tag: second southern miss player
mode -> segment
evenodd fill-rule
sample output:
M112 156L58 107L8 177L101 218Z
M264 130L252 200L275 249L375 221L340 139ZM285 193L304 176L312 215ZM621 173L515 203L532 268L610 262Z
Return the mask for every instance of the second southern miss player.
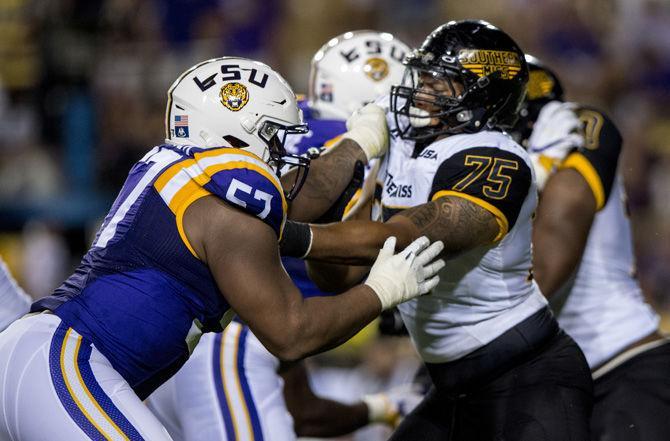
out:
M574 341L560 329L530 272L532 217L538 199L529 155L503 129L513 126L525 94L528 72L523 52L506 33L484 21L456 21L442 25L429 35L420 48L407 58L403 85L392 88L387 124L392 139L379 173L383 183L381 203L385 223L354 221L324 226L297 225L308 237L305 247L307 258L339 263L362 264L372 262L377 245L393 234L401 246L422 235L444 241L447 265L441 272L441 281L431 294L400 307L402 318L436 388L402 422L391 440L514 441L588 441L592 398L592 384L585 358Z
M558 318L561 325L580 345L592 370L594 382L594 406L591 424L593 441L659 441L667 439L670 427L670 341L658 332L659 317L645 301L641 288L635 278L631 228L627 210L625 192L618 168L622 139L614 123L602 112L589 106L563 102L562 88L555 74L535 58L528 57L531 77L525 115L519 131L527 144L538 174L547 176L534 224L534 264L536 279L543 292L560 312Z

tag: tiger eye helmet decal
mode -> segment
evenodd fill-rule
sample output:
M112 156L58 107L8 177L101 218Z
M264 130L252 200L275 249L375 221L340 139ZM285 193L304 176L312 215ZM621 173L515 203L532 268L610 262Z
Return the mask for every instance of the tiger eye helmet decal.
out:
M222 86L220 92L221 103L227 108L232 111L238 111L244 107L249 101L249 93L247 87L240 83L236 82L227 83Z

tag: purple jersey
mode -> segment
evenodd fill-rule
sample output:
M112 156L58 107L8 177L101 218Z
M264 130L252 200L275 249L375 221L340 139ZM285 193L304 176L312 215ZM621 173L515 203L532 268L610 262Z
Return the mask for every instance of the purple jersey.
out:
M308 126L309 130L306 134L292 135L288 137L285 147L288 152L292 154L302 154L312 147L319 148L323 146L327 147L333 144L346 130L345 121L328 119L316 119L313 111L309 106L307 100L302 99L297 102L303 113L303 117Z
M133 388L140 398L144 398L179 369L189 356L188 337L195 331L220 331L225 324L221 318L231 309L219 290L208 268L197 256L183 231L183 216L189 205L204 196L214 195L264 221L279 235L284 224L287 206L279 180L268 165L253 154L234 148L201 149L165 145L154 148L134 166L96 237L92 246L73 275L50 296L33 303L32 311L50 310L96 346Z

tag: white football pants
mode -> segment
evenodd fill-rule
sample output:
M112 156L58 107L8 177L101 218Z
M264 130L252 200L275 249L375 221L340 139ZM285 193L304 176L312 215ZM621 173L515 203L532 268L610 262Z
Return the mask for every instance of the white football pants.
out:
M279 360L267 351L247 327L232 321L221 334L208 333L203 335L190 358L178 373L149 397L147 404L168 430L175 441L217 440L228 441L292 441L296 439L292 419L287 410L283 395L283 381L277 373Z
M57 316L49 313L26 316L16 321L0 334L0 441L146 440L151 441L171 441L170 436L158 420L135 394L128 384L95 347L71 328L65 326Z

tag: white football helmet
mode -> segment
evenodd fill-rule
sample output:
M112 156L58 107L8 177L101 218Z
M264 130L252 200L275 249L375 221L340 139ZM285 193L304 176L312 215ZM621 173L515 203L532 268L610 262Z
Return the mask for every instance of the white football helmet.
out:
M400 84L405 68L402 63L405 56L412 51L407 45L390 34L364 30L345 33L332 39L317 52L312 59L308 94L309 106L315 110L319 118L345 120L356 110L366 104L374 101L379 97L390 93L390 86Z
M202 62L185 71L169 88L165 119L166 133L166 142L177 145L188 145L202 148L233 147L251 152L272 166L278 171L283 163L290 162L292 157L286 154L283 145L285 136L290 133L305 133L308 127L303 123L302 113L297 106L295 94L289 85L279 74L263 63L239 57L221 57Z

